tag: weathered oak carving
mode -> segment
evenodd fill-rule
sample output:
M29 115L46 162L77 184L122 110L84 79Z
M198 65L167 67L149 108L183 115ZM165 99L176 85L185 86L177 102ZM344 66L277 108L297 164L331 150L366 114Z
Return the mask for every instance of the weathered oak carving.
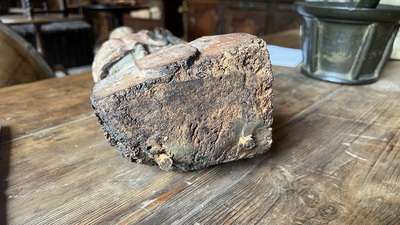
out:
M213 165L251 157L268 151L272 142L272 104L273 96L271 87L273 79L269 57L264 40L252 35L241 33L216 36L207 36L188 43L175 44L154 52L137 57L130 57L129 60L119 57L112 65L120 64L117 70L107 66L107 71L100 71L102 77L93 88L91 100L94 111L109 142L124 156L133 162L157 165L164 170L177 170L184 171L201 169ZM131 50L128 54L135 55ZM112 75L105 76L112 71Z

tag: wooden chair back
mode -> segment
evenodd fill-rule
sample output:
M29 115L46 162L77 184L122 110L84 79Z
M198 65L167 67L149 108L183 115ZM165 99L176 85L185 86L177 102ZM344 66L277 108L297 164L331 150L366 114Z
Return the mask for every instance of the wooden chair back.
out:
M55 77L54 73L50 67L43 58L32 45L7 26L0 22L0 87L30 82L48 78Z

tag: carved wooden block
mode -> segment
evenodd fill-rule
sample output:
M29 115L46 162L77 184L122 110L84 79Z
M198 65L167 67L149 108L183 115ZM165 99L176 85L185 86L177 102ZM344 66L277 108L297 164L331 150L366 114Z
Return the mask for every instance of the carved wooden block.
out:
M272 142L272 104L273 96L271 87L273 79L269 57L264 41L252 35L239 33L204 37L188 43L178 44L134 60L135 68L132 73L117 73L97 82L93 88L91 102L95 113L98 118L108 140L123 155L133 162L157 165L164 170L179 170L184 171L201 169L213 165L251 157L268 151Z

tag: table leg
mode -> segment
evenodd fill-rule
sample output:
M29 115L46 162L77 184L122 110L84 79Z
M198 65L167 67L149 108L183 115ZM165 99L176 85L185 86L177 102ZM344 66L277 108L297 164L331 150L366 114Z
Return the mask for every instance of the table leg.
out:
M111 30L112 30L118 27L123 26L123 13L116 13L116 12L111 14L112 20L112 25Z
M47 54L44 47L43 36L43 35L41 31L41 24L34 24L35 28L35 31L36 47L37 50L45 59Z

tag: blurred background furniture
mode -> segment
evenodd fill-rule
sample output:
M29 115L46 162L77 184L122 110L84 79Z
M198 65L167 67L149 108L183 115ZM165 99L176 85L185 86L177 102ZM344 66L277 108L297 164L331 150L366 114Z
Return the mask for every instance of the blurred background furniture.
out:
M123 26L123 15L132 11L134 11L149 8L147 7L148 6L132 4L134 5L120 5L100 4L91 4L83 6L83 10L95 11L104 12L108 14L109 16L109 22L110 28L111 30L121 26Z
M48 78L55 77L55 75L49 66L40 54L36 50L36 49L23 38L7 26L0 22L0 87L30 82Z
M22 0L17 4L9 4L10 8L8 13L13 15L1 16L4 18L21 17L17 20L2 20L7 24L45 55L47 62L53 67L62 67L66 68L77 67L91 64L94 56L94 50L92 26L87 22L82 14L74 7L75 13L71 13L65 0L30 0L28 6L31 7L32 19L29 20L25 13L28 9L20 7L27 6L26 0ZM20 19L25 16L25 19Z
M33 13L31 14L44 13L48 14L51 13L62 13L63 16L66 17L68 16L68 10L66 2L66 0L48 0L44 1L32 0L20 0L20 7L14 8L10 8L8 11L11 13L23 13L26 15Z
M122 24L131 28L135 31L143 29L152 30L157 27L162 27L168 29L176 36L189 41L205 35L213 35L234 32L246 32L260 36L300 27L301 18L292 8L293 0L180 0L126 0L123 4L131 2L138 6L144 6L149 8L124 13L118 25ZM88 10L81 10L91 4L101 4L105 5L120 4L120 1L104 0L28 0L32 9L33 17L52 15L60 15L68 18L77 13L84 18L78 21L56 22L41 25L41 30L44 49L48 50L46 61L52 66L61 64L68 68L91 65L95 50L107 39L110 32L115 26L109 23L109 17L107 12ZM0 0L0 14L17 14L22 15L26 11L22 9L21 0ZM34 46L37 48L34 25L14 25L10 26Z
M30 27L29 25L33 25L33 32L35 37L35 45L39 53L41 53L45 57L47 56L47 52L44 47L44 43L42 35L42 25L47 24L56 23L56 29L60 27L60 22L73 21L78 21L84 18L81 16L73 16L65 17L61 15L37 15L33 17L29 17L22 15L10 15L8 16L1 16L0 19L4 24L9 25L15 30L20 33L25 34L27 32L19 32L22 28L26 28L26 26L18 26L21 25L27 25Z
M135 31L141 30L143 29L152 30L157 27L165 27L164 19L164 13L160 12L163 10L163 5L161 0L133 0L130 5L128 0L125 4L119 3L113 3L105 0L103 1L96 1L96 4L87 4L82 7L85 17L93 27L94 39L96 45L101 45L104 41L108 39L108 36L111 31L118 26L127 26L131 28ZM177 10L178 6L174 9Z
M141 4L149 5L149 9L145 10L141 10L129 13L124 15L123 19L125 25L130 27L135 30L147 29L152 30L157 27L163 27L167 29L172 32L175 36L180 37L184 37L183 5L182 7L183 1L181 0L140 0Z
M299 27L301 22L301 18L292 8L293 0L230 0L185 0L186 8L187 39L192 40L202 36L236 32L245 32L259 36L274 33L281 31Z

